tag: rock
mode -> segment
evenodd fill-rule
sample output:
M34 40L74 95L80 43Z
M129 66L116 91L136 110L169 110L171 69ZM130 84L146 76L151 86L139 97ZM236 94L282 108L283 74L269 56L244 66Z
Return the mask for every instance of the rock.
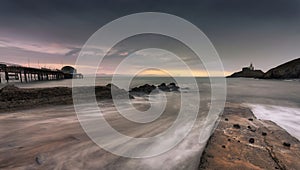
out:
M267 71L263 77L263 78L268 79L295 79L300 78L300 58L293 60L278 66Z
M42 156L43 155L37 155L35 159L36 163L39 165L43 164L44 160Z
M175 83L171 83L167 86L170 90L171 91L178 91L179 89L179 88Z
M234 124L233 127L237 129L240 129L241 128L239 124Z
M249 141L249 143L253 144L255 142L254 138L250 138Z
M81 102L90 102L86 99L90 99L90 94L94 93L97 100L112 99L112 95L111 90L114 89L116 93L114 93L116 98L128 98L132 99L133 98L128 92L123 89L121 89L114 85L108 84L110 85L105 86L85 87L87 86L81 87L76 87L72 88L66 87L39 88L18 88L13 85L9 85L5 87L0 90L0 112L4 112L8 111L24 109L31 109L36 107L40 107L48 105L56 105L73 104L73 93L78 97L76 100Z
M224 145L222 145L222 148L226 148L226 146Z
M252 121L253 121L253 118L250 118L247 120Z
M120 90L120 88L113 84L110 83L105 86L109 88L112 90Z
M284 142L283 141L283 145L287 147L290 147L292 145L290 143Z
M162 91L169 92L170 92L170 88L168 86L167 87L165 83L160 83L162 84L158 85L158 89Z
M228 121L228 118L225 118L225 121Z
M262 136L267 136L267 133L266 132L262 132Z
M147 84L137 87L135 87L130 90L130 94L137 95L137 96L141 96L147 94L149 94L157 89L157 88L162 91L167 92L174 92L179 91L179 88L175 83L171 83L167 85L164 83L162 83L156 87L155 85L151 85Z
M18 91L19 89L19 88L12 84L8 84L10 85L7 85L0 90L0 92L9 92Z
M154 90L156 89L156 86L147 84L137 87L135 87L130 90L130 93L132 93L136 95L140 93L141 94L149 94Z

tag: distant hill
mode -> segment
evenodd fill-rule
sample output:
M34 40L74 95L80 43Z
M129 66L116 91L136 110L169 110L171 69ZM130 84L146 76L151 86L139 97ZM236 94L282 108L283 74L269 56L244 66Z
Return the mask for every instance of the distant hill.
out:
M300 78L300 58L293 60L283 64L271 69L264 74L263 78L268 79L295 79Z
M300 58L293 60L283 64L271 69L265 73L263 71L259 70L254 70L252 66L243 68L243 70L239 72L236 72L226 78L235 78L239 77L252 78L274 79L296 79L300 78Z

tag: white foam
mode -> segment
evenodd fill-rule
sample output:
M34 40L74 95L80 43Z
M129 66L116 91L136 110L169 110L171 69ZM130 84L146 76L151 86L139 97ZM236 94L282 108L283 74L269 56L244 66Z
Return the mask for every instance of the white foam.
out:
M255 116L259 119L266 120L271 120L284 129L290 134L300 140L300 108L295 108L280 106L271 105L253 104L245 104L250 107Z

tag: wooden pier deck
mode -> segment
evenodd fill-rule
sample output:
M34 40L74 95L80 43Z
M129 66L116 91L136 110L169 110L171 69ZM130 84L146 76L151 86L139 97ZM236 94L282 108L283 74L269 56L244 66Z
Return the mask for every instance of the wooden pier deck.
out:
M4 79L7 83L12 80L21 82L21 83L25 82L26 83L33 81L38 81L57 80L75 78L83 78L83 75L79 73L80 74L75 74L63 72L63 71L58 69L54 70L49 69L45 68L39 68L25 67L20 65L12 64L0 64L0 82L1 83L2 79L5 78ZM5 76L2 78L1 76Z

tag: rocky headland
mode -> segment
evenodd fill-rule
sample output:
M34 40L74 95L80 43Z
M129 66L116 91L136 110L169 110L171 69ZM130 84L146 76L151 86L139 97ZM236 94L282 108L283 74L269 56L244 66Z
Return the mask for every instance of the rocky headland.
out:
M300 58L293 60L283 64L271 69L264 74L263 78L268 79L299 79L300 77Z
M226 77L229 78L239 78L237 77L252 78L271 79L299 79L300 77L300 58L293 60L283 64L271 69L265 73L263 71L259 70L253 70L245 68L242 69L244 70L237 72L236 72L229 76Z
M233 74L227 77L228 78L242 77L247 78L263 78L264 76L264 72L260 70L241 70L243 71L233 73Z

